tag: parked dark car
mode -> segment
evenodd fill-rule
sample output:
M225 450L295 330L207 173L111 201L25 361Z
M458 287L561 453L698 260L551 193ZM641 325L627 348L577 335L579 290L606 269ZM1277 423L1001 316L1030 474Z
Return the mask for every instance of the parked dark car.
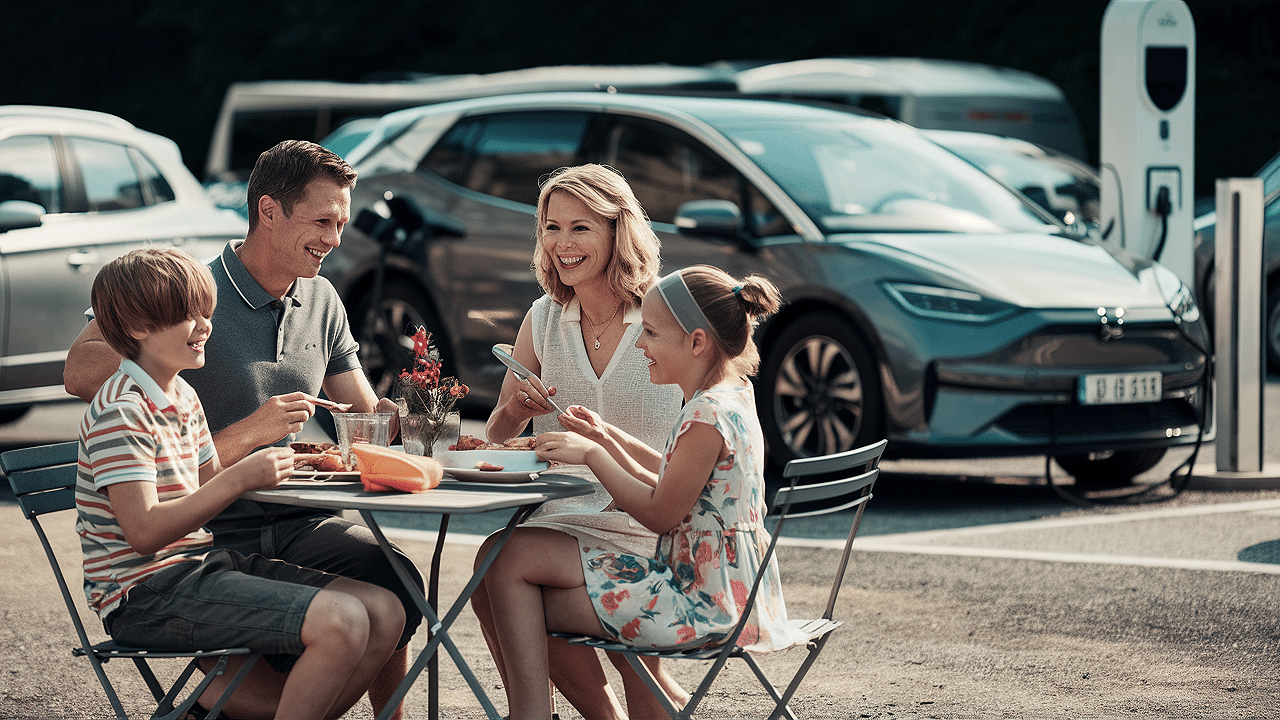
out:
M1170 270L1069 236L1049 214L900 122L822 108L761 100L557 93L474 99L388 114L349 158L360 172L352 210L376 209L381 217L404 216L399 233L376 233L389 241L384 291L370 321L364 320L381 250L366 228L350 227L322 270L346 299L369 367L384 391L408 356L407 328L422 322L433 331L450 367L473 391L468 400L486 409L495 401L504 370L489 351L494 343L511 342L529 306L541 293L529 268L538 179L557 167L591 161L611 164L628 177L662 241L664 271L696 263L711 263L739 276L756 271L770 276L784 292L786 307L757 330L764 361L757 381L759 409L773 460L835 452L886 437L896 457L1001 456L1049 453L1082 482L1125 480L1155 464L1168 447L1194 443L1204 399L1206 329L1190 293Z
M233 212L217 209L183 162L175 142L137 128L121 118L109 114L66 108L27 106L0 106L0 423L20 417L32 404L70 399L63 387L63 367L67 350L84 326L93 278L101 265L130 250L147 245L174 246L201 258L215 255L229 239L245 235L245 222Z
M1097 170L1088 164L1064 153L1021 139L975 132L944 130L924 130L924 134L932 140L974 164L992 176L1017 190L1050 212L1067 226L1074 226L1082 234L1099 235L1100 185Z

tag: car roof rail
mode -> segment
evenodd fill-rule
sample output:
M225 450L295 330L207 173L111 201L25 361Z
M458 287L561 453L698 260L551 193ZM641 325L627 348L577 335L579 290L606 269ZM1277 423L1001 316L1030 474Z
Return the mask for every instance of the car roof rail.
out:
M135 129L134 125L127 120L111 114L97 111L62 107L26 105L2 105L0 109L0 117L16 117L55 118L96 123L122 129Z

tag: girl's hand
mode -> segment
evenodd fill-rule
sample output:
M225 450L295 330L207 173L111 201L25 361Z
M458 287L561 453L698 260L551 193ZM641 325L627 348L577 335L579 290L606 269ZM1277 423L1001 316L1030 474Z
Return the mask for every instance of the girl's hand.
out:
M608 437L608 427L600 415L580 405L571 405L564 414L558 417L559 422L567 430L580 435L596 443L603 444Z
M600 448L597 443L577 433L571 432L562 433L558 432L548 432L537 436L533 443L533 447L539 459L545 461L556 461L568 464L582 465L587 464L586 459L588 454L593 450Z

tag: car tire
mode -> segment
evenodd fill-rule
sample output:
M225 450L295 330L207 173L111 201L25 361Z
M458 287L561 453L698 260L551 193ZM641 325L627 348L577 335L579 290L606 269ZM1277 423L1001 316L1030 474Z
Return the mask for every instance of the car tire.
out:
M394 389L394 383L400 372L411 364L413 356L413 343L412 336L418 327L425 327L433 336L433 345L439 346L438 323L424 294L410 283L398 280L387 280L371 327L365 327L369 297L361 298L349 315L352 333L360 346L360 361L377 397L390 397Z
M877 366L861 334L843 317L828 311L806 315L789 324L770 344L757 383L759 412L771 459L780 468L790 459L836 453L862 446L883 438L883 406Z
M1166 453L1166 447L1156 449L1129 451L1114 451L1107 453L1099 453L1055 456L1055 460L1061 468L1074 477L1078 487L1092 488L1115 487L1131 484L1134 477L1156 466Z

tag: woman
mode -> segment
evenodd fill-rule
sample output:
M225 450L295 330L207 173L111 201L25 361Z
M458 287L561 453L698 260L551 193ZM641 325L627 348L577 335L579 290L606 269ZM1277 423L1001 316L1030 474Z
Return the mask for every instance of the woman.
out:
M542 185L538 202L533 269L546 295L535 302L523 321L511 354L547 384L519 380L509 372L486 428L487 439L497 443L523 433L532 421L534 434L563 430L546 398L553 395L562 407L572 403L593 409L611 425L626 432L618 434L625 450L640 454L662 446L682 403L679 387L651 384L646 359L634 345L641 332L639 309L643 297L657 279L660 243L636 197L620 173L606 166L592 164L556 170ZM557 529L588 541L607 539L638 555L653 555L658 536L623 512L600 512L612 508L612 496L600 485L594 495L547 502L525 524ZM592 649L550 639L552 681L585 717L624 717ZM623 678L631 716L654 706L652 695L623 659L611 657ZM472 603L496 659L500 657L492 635L487 588L482 583ZM689 696L653 660L649 665L677 706Z

